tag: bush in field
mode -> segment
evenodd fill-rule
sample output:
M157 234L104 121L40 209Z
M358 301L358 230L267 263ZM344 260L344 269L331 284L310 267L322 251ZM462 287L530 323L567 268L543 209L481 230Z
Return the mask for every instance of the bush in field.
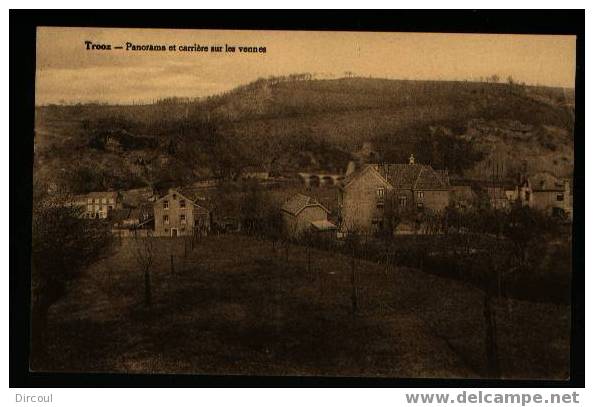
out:
M47 326L47 318L50 307L66 295L69 285L91 264L106 254L111 245L112 236L108 228L102 222L80 219L80 209L69 204L67 196L49 196L37 185L34 190L32 217L32 335L33 359L43 358L45 353L45 334Z

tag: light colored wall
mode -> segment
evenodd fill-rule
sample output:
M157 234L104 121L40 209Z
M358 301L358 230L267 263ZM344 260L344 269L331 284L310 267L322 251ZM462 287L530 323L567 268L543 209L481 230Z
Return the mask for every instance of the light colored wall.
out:
M342 196L342 209L341 207L342 221L341 229L343 232L352 231L366 232L372 229L372 219L376 216L381 216L381 212L377 208L377 192L378 188L382 187L386 188L386 184L372 172L368 171L351 182L344 190ZM386 190L386 198L387 200L390 192Z
M448 206L449 202L449 191L445 190L423 190L423 197L420 201L415 190L414 194L415 204L422 201L425 208L430 209L434 211L442 211Z
M120 196L115 198L109 194L104 196L96 197L92 198L82 197L75 201L75 205L80 206L83 211L83 215L86 217L98 217L102 219L107 218L109 210L109 206L111 206L115 209L122 209L122 201ZM91 198L92 203L87 202ZM114 202L109 202L111 198Z
M570 211L570 197L567 191L562 192L550 191L533 191L532 207L536 209L548 212L555 208L560 208L566 211ZM557 194L562 193L564 197L563 201L557 201Z
M178 193L176 199L173 199L173 193L170 193L154 203L155 226L155 236L171 236L171 229L177 229L178 236L189 235L193 233L194 218L192 202L186 198L181 197ZM180 220L180 214L186 214L186 223L182 224ZM185 199L186 203L185 209L179 206L180 199ZM165 224L163 219L164 214L169 216L169 224ZM163 203L166 199L169 204L169 208L164 210Z
M305 231L309 230L311 227L311 221L327 220L327 212L319 206L311 206L304 208L296 217L283 211L283 218L286 232L291 236L296 237Z

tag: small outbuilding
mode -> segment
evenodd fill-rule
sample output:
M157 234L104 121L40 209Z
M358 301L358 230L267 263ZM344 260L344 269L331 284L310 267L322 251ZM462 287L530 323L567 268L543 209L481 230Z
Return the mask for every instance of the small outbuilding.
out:
M297 237L306 232L313 231L328 233L336 230L336 226L328 220L329 210L315 199L305 195L298 193L294 195L283 204L281 209L283 220L284 228L287 234L292 237Z

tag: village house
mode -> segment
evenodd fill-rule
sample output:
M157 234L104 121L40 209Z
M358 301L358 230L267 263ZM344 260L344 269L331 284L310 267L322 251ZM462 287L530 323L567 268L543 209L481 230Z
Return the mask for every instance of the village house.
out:
M368 164L348 176L339 190L339 206L341 214L341 231L347 233L351 232L366 233L376 233L389 226L391 216L413 214L418 211L429 210L437 212L441 211L448 206L450 197L450 185L447 171L436 171L430 165L416 164L412 155L409 159L409 164Z
M73 200L74 205L81 207L83 211L81 216L84 218L93 219L106 219L111 211L122 208L122 195L116 191L108 191L104 192L91 192L86 194L76 195Z
M531 191L531 197L530 206L535 209L539 210L551 215L567 216L572 219L572 197L569 180L558 178L552 174L547 172L540 172L532 175L528 177L528 184Z
M109 219L112 225L112 233L120 237L127 237L131 236L140 237L145 237L151 235L154 229L154 209L152 203L147 202L135 207L127 207L115 210L110 213Z
M506 196L510 203L518 203L522 206L527 206L531 207L533 203L533 198L532 191L529 180L524 176L518 176L518 182L514 185L510 185L505 188L505 192Z
M298 193L287 200L282 206L281 210L285 232L292 237L298 237L306 232L328 233L332 234L338 227L328 220L329 210L315 199L305 195Z
M198 232L204 234L210 230L210 214L208 210L174 189L169 189L167 193L155 200L153 204L154 218L154 236L169 236L173 237L191 235Z

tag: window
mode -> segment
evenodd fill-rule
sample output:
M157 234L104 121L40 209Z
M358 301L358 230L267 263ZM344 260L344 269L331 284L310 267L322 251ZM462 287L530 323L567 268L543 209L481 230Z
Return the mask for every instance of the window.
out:
M108 208L109 210L113 210L113 205L109 205Z
M169 209L169 203L166 199L164 202L163 200L163 209Z
M106 198L102 198L102 204L106 204L107 203L107 199Z
M179 203L180 207L181 208L185 208L186 206L186 204L185 199L180 199Z
M422 202L418 202L417 204L417 208L422 209L424 206Z
M383 199L385 194L385 189L382 187L381 187L377 189L377 196L379 199Z
M173 196L173 200L176 200L177 196L176 194L173 194L172 198Z
M417 193L417 197L420 201L421 200L424 198L424 192L422 191L418 191Z
M182 224L186 224L186 216L185 214L181 214L180 217L180 223Z
M95 198L94 201L95 204L99 204L100 202L99 198Z
M399 205L402 207L406 207L407 201L407 197L403 195L399 197Z
M163 215L163 223L165 224L169 224L169 216L167 215Z
M562 193L558 193L556 197L557 201L563 201L564 199L564 194Z
M93 205L87 205L87 210L88 212L92 212L93 210Z
M114 199L113 198L109 198L108 202L111 204L114 204Z
M92 198L88 198L87 201L88 204L92 204L93 203L93 199Z

